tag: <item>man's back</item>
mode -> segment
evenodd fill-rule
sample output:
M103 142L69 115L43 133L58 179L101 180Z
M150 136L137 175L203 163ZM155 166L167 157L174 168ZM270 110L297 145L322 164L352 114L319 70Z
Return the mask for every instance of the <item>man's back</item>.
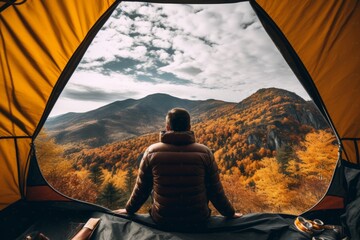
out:
M128 212L136 211L140 203L134 200L142 198L136 194L146 194L149 188L153 189L152 195L153 201L151 211L151 215L155 222L164 225L191 225L204 223L206 219L210 216L210 211L208 207L208 201L211 200L221 213L226 216L234 216L234 210L224 194L218 175L218 169L211 152L207 147L201 144L195 143L195 138L193 132L187 131L176 132L172 131L168 131L161 134L159 143L154 144L149 147L144 155L140 168L139 175L143 179L145 188L142 183L138 184L138 188L143 188L147 190L134 190L133 195L129 201L126 208ZM147 183L152 182L151 186Z
M120 209L113 212L121 214L124 213L133 214L138 211L151 193L153 202L150 212L153 219L156 223L174 228L182 228L197 225L203 225L210 215L210 211L208 207L208 202L211 201L216 209L224 216L229 217L240 217L241 215L235 213L234 209L225 194L219 178L218 168L210 149L203 145L195 143L195 138L194 134L191 130L190 115L185 109L179 108L173 108L166 114L166 131L160 133L160 142L152 145L147 149L141 161L137 179L135 185L134 189L126 205L125 209Z
M194 138L192 132L167 132L162 137L162 142L152 145L149 149L149 159L154 178L153 183L153 198L154 202L151 214L154 220L159 223L180 222L191 223L203 222L210 215L206 193L205 178L208 167L211 161L208 150L205 146L194 143ZM181 145L177 142L179 138L189 138ZM169 143L163 143L165 140Z

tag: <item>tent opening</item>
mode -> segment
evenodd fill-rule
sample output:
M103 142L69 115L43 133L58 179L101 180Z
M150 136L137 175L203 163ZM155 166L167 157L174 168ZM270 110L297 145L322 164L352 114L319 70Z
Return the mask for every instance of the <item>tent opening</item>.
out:
M120 4L95 38L64 90L35 142L38 162L46 180L56 189L69 197L101 205L111 209L124 207L135 182L138 165L147 146L158 141L158 131L163 130L166 111L173 107L185 107L192 116L192 128L198 142L206 145L212 149L220 170L221 178L226 193L236 209L244 213L259 212L276 212L299 214L310 208L323 197L331 180L337 158L337 142L333 133L268 36L248 3L205 5L183 5L136 3ZM150 199L140 211L146 214Z

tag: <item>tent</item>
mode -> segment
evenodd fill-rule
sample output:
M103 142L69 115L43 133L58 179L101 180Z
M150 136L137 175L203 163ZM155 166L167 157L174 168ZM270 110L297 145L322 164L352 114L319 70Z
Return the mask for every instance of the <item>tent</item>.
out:
M170 233L156 228L147 217L139 216L129 219L124 216L115 216L106 209L71 199L51 188L42 177L36 161L34 141L44 124L53 106L92 40L120 1L116 0L40 0L0 0L0 7L0 155L0 239L21 239L26 232L39 230L47 233L51 239L65 239L70 230L74 228L74 224L84 222L88 217L99 216L102 220L96 234L96 239L164 238L168 239L217 238L222 237L230 239L236 237L267 239L308 239L311 235L294 230L292 223L295 216L262 213L246 216L242 219L225 222L220 219L213 219L207 231L201 234L193 233ZM358 0L249 0L264 27L293 71L334 131L339 144L339 158L332 182L326 194L318 204L304 214L303 217L324 219L326 223L346 226L347 233L354 239L359 239L360 171L360 81L360 5ZM238 1L212 0L159 0L154 2L187 3L229 3Z

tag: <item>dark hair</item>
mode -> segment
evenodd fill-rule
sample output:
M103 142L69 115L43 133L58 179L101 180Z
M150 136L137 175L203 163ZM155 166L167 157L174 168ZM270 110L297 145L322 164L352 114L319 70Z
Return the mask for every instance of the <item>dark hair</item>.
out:
M177 131L185 131L190 130L190 115L187 110L186 110L182 108L174 108L170 110L169 110L166 117L166 123L170 128L170 130Z

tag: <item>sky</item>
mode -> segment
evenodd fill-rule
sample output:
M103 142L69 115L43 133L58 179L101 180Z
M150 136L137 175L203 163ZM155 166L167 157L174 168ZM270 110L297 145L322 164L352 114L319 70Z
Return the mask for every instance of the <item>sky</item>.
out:
M105 105L118 100L124 100L129 98L138 99L154 93L166 93L176 97L194 100L217 99L232 102L239 102L262 88L275 87L284 89L294 92L306 100L310 99L263 28L256 15L249 4L245 2L241 3L217 5L191 5L132 3L121 3L94 39L51 112L50 117L70 112L85 112Z

